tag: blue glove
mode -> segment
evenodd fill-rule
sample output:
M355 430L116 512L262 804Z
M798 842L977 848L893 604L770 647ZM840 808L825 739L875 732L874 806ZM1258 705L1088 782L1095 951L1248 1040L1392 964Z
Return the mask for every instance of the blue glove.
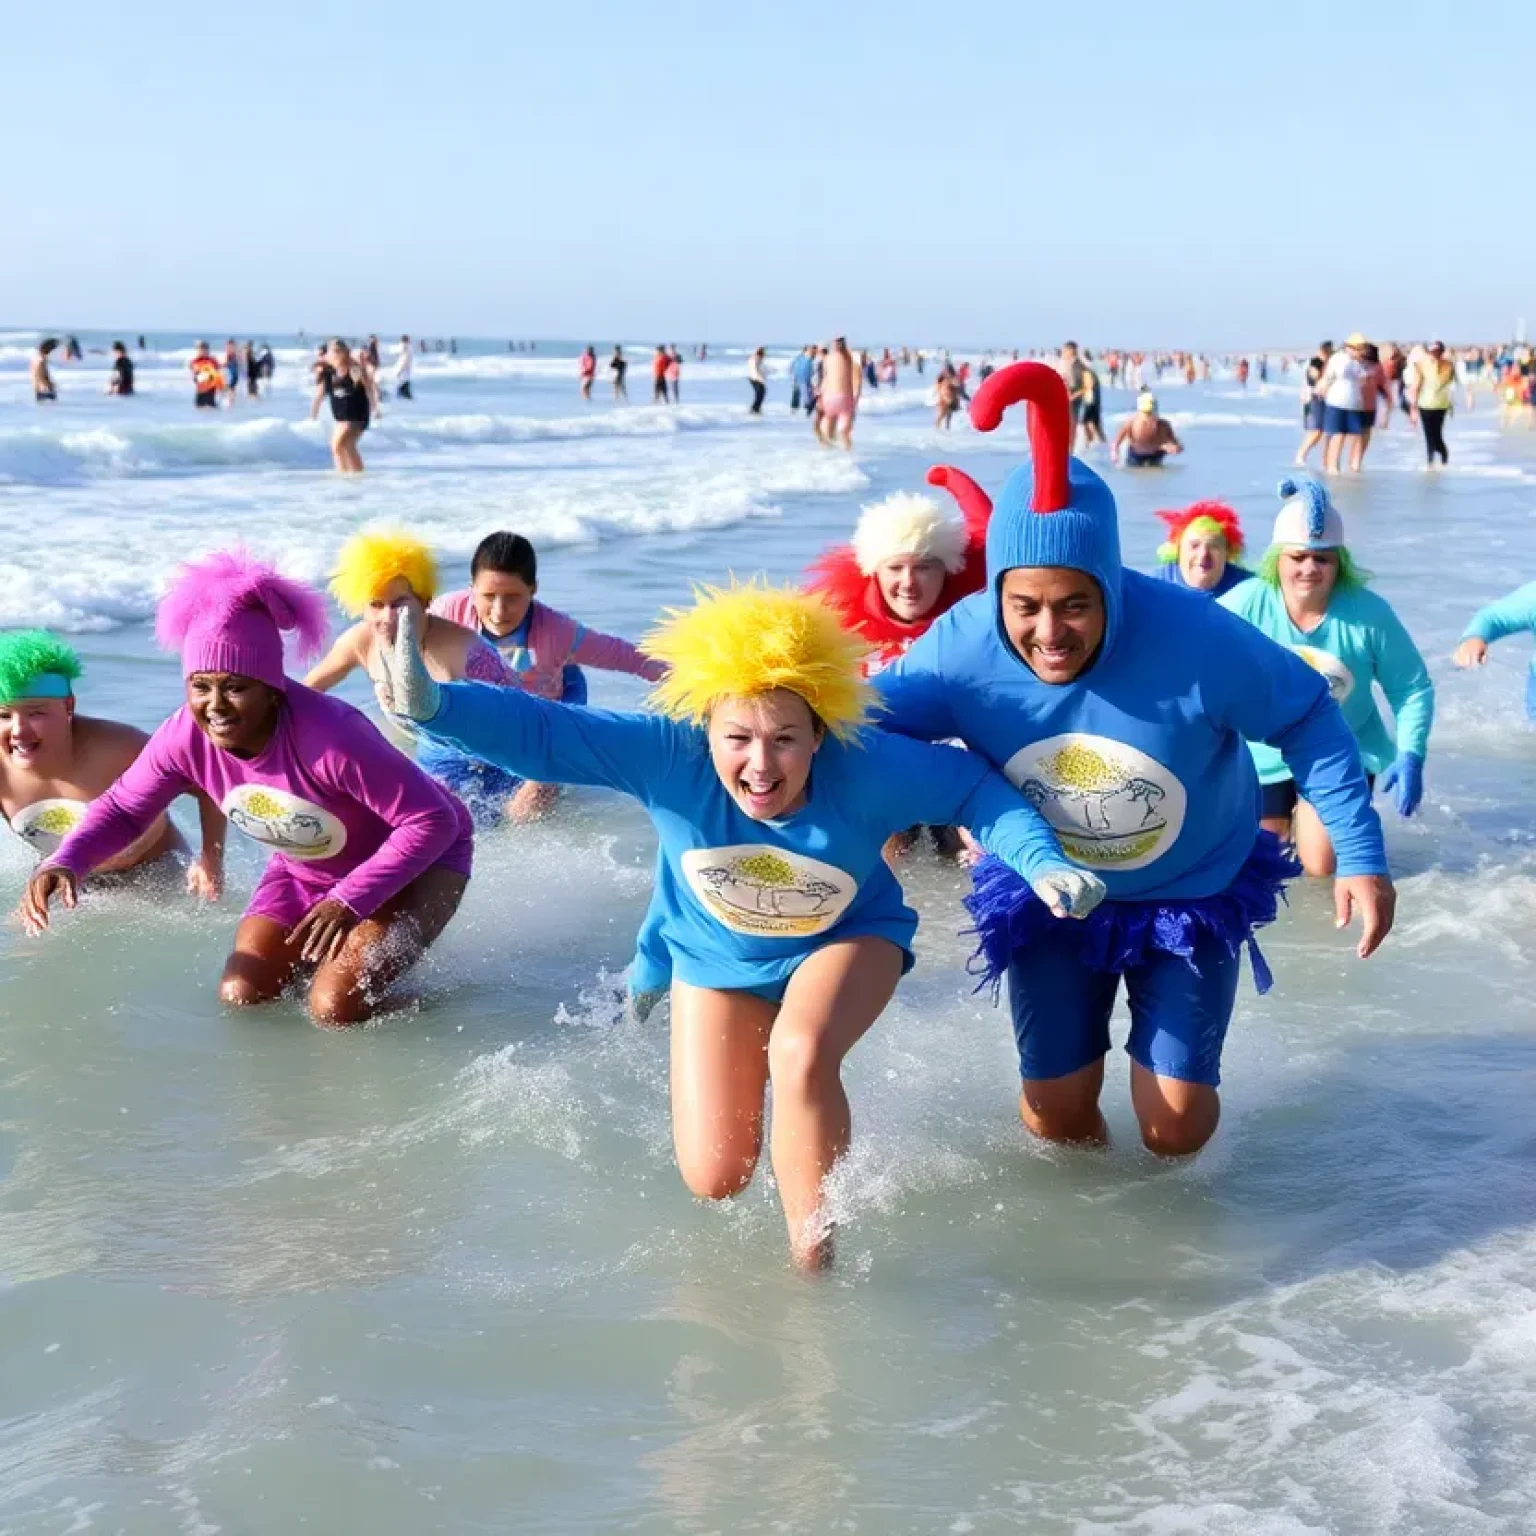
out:
M1419 807L1423 794L1423 759L1415 753L1405 752L1400 754L1380 779L1379 787L1382 792L1396 791L1395 803L1399 814L1405 818L1412 816Z

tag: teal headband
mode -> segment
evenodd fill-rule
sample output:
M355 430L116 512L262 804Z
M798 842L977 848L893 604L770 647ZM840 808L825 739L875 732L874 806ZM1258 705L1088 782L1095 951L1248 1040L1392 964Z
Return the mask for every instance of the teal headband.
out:
M0 700L0 708L23 699L66 699L73 696L71 680L61 673L44 671L31 676L16 690L12 698Z

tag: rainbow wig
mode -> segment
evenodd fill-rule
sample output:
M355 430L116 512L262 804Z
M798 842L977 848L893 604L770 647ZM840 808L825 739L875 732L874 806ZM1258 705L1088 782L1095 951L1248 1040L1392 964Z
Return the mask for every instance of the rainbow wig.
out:
M876 695L860 671L869 647L844 629L837 611L821 597L792 586L776 587L757 577L752 582L721 589L707 586L695 589L695 605L688 610L668 609L666 618L641 642L641 652L671 668L651 697L659 709L671 717L703 726L713 706L722 698L758 696L781 688L798 694L832 735L847 741L870 720Z
M1237 513L1229 505L1216 501L1199 501L1179 511L1161 511L1156 514L1168 529L1168 538L1157 550L1157 559L1164 564L1175 564L1179 557L1179 549L1183 535L1191 529L1207 536L1220 535L1225 541L1229 560L1236 561L1241 557L1244 546L1243 534Z
M1367 586L1372 576L1372 572L1360 566L1353 559L1347 547L1340 545L1335 550L1338 560L1338 571L1335 581L1334 591L1358 590ZM1277 590L1280 586L1279 558L1290 545L1272 544L1266 551L1254 573L1258 578Z
M82 668L77 652L45 630L25 630L0 635L0 706L7 706L22 699L39 698L66 698L72 695L71 683L80 676Z
M341 609L354 618L362 615L370 603L396 578L404 578L417 598L425 605L431 602L437 591L437 568L430 549L419 540L397 529L375 529L359 532L342 547L330 589Z

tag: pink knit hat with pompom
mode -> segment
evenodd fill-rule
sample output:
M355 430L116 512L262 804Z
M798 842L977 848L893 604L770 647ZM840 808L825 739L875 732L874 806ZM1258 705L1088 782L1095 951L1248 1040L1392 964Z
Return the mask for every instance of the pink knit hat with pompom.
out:
M184 677L200 672L240 674L286 692L282 631L296 632L296 656L301 662L315 656L324 642L328 627L324 600L310 588L281 576L273 567L255 560L243 549L216 552L200 562L184 565L160 604L156 621L157 641L168 650L180 649Z

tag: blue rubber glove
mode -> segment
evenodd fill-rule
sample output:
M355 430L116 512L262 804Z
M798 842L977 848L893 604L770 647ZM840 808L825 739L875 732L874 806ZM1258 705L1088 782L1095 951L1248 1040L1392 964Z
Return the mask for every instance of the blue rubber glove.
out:
M1423 759L1416 754L1405 752L1400 754L1380 779L1379 787L1382 792L1396 791L1395 802L1399 814L1405 818L1412 816L1419 807L1423 794Z

